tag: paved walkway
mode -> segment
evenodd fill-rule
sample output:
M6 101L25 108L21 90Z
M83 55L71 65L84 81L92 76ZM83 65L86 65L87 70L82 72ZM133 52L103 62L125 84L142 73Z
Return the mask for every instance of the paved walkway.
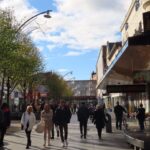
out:
M87 139L80 139L80 136L79 127L75 117L74 115L71 122L69 125L69 135L68 140L69 144L67 148L62 148L61 145L60 138L56 138L53 140L51 140L51 146L44 148L43 147L43 134L40 134L36 133L33 129L32 136L32 145L30 148L30 149L35 150L45 150L49 149L56 150L66 149L71 150L132 150L128 147L130 146L125 142L123 135L121 131L116 131L110 134L104 132L103 130L103 134L102 136L103 140L98 140L97 133L94 125L90 123L89 122L88 129L88 134ZM5 138L5 145L4 149L7 150L24 150L26 146L26 139L24 131L17 130L17 132L9 132L9 133Z

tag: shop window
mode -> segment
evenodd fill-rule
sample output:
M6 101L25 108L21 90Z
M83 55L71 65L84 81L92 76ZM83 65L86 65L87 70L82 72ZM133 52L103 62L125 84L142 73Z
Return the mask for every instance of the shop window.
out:
M135 9L137 12L140 6L140 0L136 0L135 3Z

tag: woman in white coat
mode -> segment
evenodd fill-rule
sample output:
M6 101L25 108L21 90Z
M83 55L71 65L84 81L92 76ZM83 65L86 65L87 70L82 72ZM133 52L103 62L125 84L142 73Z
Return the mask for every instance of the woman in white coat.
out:
M28 105L26 110L23 114L21 120L21 124L23 128L25 131L27 139L27 144L26 149L29 149L29 146L31 146L31 133L32 129L35 124L36 120L35 115L34 115L32 106Z

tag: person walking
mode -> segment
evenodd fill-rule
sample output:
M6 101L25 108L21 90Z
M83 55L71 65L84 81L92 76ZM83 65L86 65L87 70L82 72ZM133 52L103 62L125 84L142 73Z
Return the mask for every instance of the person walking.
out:
M41 119L44 123L44 142L43 146L45 147L46 145L47 135L48 133L48 146L50 146L51 133L50 133L53 126L53 120L52 122L53 116L53 112L49 104L46 103L44 106L44 109L41 113Z
M62 100L61 102L60 100L60 103L57 109L56 110L55 115L55 119L54 119L56 124L59 126L60 134L62 145L62 147L68 146L68 140L67 142L68 136L68 123L70 123L71 116L71 112L69 106L68 106L64 103L66 102Z
M86 106L85 103L82 103L77 112L77 116L80 126L80 130L81 138L83 138L83 135L86 140L87 132L87 126L89 115L89 110Z
M22 114L21 121L22 129L24 129L26 134L27 140L26 150L27 148L28 150L31 145L31 135L32 129L35 124L36 120L35 116L33 112L33 109L31 105L29 105L28 107L27 105L26 111Z
M120 102L115 103L118 104L114 107L114 111L116 119L116 129L120 128L118 129L122 130L122 124L123 116L123 112L127 113L126 112L126 110L118 103Z
M0 148L3 147L3 142L1 138L3 126L3 122L4 116L3 112L0 107L0 142L1 140L0 144Z
M51 103L51 108L53 112L53 124L51 132L51 139L54 139L55 133L54 135L55 131L54 129L56 129L57 135L58 138L59 136L59 130L58 126L55 122L55 112L58 106L58 104L53 101L52 105Z
M137 115L136 116L138 120L140 129L142 131L146 128L144 127L145 115L145 108L143 108L143 104L140 104L140 106L137 111Z
M104 128L106 120L105 116L104 109L103 105L97 105L96 108L95 113L94 111L93 122L96 126L99 139L100 141L102 138L102 129Z
M0 128L0 147L3 147L4 145L4 137L6 133L7 129L10 125L11 121L10 116L10 111L9 107L7 103L3 103L1 107L1 117L0 121L1 119Z

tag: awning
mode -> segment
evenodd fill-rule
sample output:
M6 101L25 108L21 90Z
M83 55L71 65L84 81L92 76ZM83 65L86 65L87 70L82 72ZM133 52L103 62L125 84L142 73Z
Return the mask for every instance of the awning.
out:
M112 85L126 84L132 84L133 82L133 73L134 71L143 70L150 70L150 35L143 35L145 34L137 36L136 36L128 38L128 40L124 45L117 55L116 57L111 64L101 80L98 85L98 88L102 89L106 89L107 84L108 85Z

